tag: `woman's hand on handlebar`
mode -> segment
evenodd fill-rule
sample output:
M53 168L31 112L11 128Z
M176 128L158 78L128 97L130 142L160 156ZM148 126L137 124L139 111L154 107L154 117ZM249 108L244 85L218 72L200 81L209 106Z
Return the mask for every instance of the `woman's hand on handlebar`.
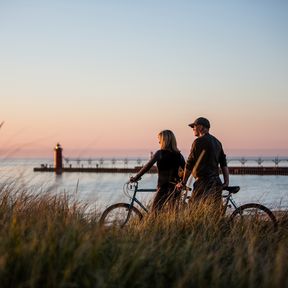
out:
M141 178L137 178L136 176L132 177L134 176L130 177L130 180L129 180L131 183L139 181Z
M135 177L131 176L129 180L129 181L133 183L134 181L135 183Z

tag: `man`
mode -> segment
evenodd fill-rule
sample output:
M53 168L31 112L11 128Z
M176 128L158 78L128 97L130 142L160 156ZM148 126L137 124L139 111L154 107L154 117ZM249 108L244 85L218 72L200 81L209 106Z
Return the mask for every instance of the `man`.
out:
M194 122L188 125L193 129L194 134L197 138L193 142L190 153L187 160L185 168L182 182L176 186L180 189L186 185L188 179L191 174L195 179L191 200L192 202L196 202L206 200L211 200L216 203L221 204L222 188L229 185L229 173L227 165L226 155L224 153L221 142L216 138L210 134L209 135L210 124L209 120L203 117L199 117ZM224 182L222 185L219 175L219 164L223 174Z

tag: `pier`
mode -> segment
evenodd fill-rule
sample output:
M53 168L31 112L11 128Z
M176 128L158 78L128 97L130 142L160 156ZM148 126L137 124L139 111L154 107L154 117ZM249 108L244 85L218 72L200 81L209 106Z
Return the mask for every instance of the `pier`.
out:
M106 167L63 167L61 172L71 172L96 173L137 173L142 167L127 168L123 167L124 168L114 167L110 167L112 168ZM55 172L55 168L53 167L49 167L43 166L45 167L34 168L35 173L36 172ZM157 168L158 167L154 166L147 172L150 173L157 173Z
M229 167L229 173L232 175L288 175L288 167L250 167L236 166L234 167ZM106 167L63 167L61 172L66 172L99 173L131 173L135 174L143 167L139 167L129 168L110 167L112 168ZM56 172L54 167L43 166L34 168L34 172ZM158 167L154 166L150 169L149 173L157 173L157 168Z
M63 150L60 144L58 142L54 150L54 165L44 164L34 168L34 172L54 172L57 174L61 174L64 172L103 173L130 173L134 174L138 172L149 159L147 158L114 158L105 158L101 157L97 158L74 158L64 157L62 152ZM288 175L288 157L227 157L229 172L232 175ZM148 173L157 173L157 167L153 166ZM152 156L152 151L150 156Z

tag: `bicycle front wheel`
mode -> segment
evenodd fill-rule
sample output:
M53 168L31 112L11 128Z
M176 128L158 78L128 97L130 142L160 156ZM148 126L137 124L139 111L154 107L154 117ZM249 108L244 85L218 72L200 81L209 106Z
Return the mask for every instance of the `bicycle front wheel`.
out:
M133 207L126 203L118 203L113 205L112 205L105 209L101 216L99 221L101 226L110 227L114 226L122 228L123 227L129 222L135 221L140 221L143 217L143 216L139 210L133 206Z
M236 225L241 223L242 225L246 223L247 225L251 224L255 225L256 224L262 224L272 228L277 229L277 221L275 216L272 211L268 208L260 204L254 203L249 203L243 205L239 207L231 214L230 219L232 222L236 224Z

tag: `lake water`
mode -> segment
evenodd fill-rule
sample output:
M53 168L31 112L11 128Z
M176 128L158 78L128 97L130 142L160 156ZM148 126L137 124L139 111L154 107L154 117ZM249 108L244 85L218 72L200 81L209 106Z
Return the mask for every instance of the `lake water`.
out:
M123 186L128 180L131 175L123 173L71 173L67 172L60 175L56 175L52 172L34 172L33 167L39 167L43 163L53 164L50 159L1 159L0 164L0 183L4 183L8 181L16 181L21 187L25 187L29 190L39 192L52 191L55 193L67 193L72 194L79 200L89 204L93 208L98 208L102 209L110 204L121 201L122 202L127 199L123 192ZM243 204L249 202L254 202L263 204L272 209L284 209L288 208L288 176L269 176L247 175L230 175L230 185L239 185L242 189L232 198L239 204ZM139 187L144 188L155 188L157 180L157 174L145 174L139 183ZM139 198L145 201L149 201L154 196L153 193L139 193ZM125 165L125 163L119 164L114 164L115 165Z

